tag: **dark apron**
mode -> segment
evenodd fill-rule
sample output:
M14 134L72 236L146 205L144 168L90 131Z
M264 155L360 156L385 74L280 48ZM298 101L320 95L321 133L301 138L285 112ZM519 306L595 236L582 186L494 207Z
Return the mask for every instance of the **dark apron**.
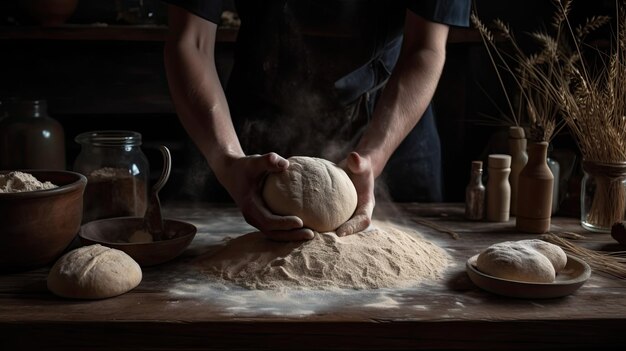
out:
M227 89L227 95L234 124L245 154L260 154L276 152L285 157L300 155L322 157L338 163L355 146L371 118L377 100L394 66L400 51L404 8L396 7L402 2L358 2L350 1L322 2L322 4L337 3L338 8L313 8L319 2L278 0L263 2L247 2L246 7L238 8L242 21L235 55L236 59ZM377 184L378 197L389 195L395 201L442 201L440 146L432 109L429 109L392 156ZM314 11L331 13L320 22L343 18L342 23L328 24L338 33L353 31L356 26L363 25L363 31L357 37L308 34L321 30L303 28L298 18L309 19ZM226 194L212 176L205 189L214 201ZM349 9L359 14L353 24L346 15L339 14L343 7L357 4L376 4L370 8ZM266 36L260 29L268 31Z

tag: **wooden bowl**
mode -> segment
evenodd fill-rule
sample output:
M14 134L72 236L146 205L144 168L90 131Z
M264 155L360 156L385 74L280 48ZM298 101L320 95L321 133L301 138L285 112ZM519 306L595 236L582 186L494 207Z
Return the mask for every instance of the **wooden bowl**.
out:
M563 270L558 273L554 282L550 283L535 283L518 281L499 278L484 273L477 269L476 264L478 255L474 255L466 263L466 270L472 282L482 289L495 294L511 297L520 298L538 299L563 297L573 293L583 285L591 275L591 268L587 263L580 259L567 254L567 263Z
M48 27L58 26L62 24L72 16L77 8L78 0L19 0L20 7L25 11L28 16L38 24Z
M92 221L85 224L81 227L79 234L82 244L87 245L98 244L124 251L142 266L150 266L160 264L172 260L181 254L189 245L193 239L197 230L195 226L189 223L172 219L164 219L165 236L171 239L144 243L129 243L128 239L134 232L143 228L143 217L117 217Z
M86 177L78 173L68 171L44 170L21 170L33 175L40 181L49 181L59 186L53 189L14 193L0 193L0 271L16 271L34 268L46 265L57 259L69 245L79 231L82 218L83 202L83 194L87 181ZM4 175L10 171L0 171Z

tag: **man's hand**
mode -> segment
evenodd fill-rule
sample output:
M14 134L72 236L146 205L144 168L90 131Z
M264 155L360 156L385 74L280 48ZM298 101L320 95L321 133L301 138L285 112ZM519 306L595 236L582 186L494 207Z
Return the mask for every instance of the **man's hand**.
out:
M356 189L358 198L357 207L351 219L350 219L336 230L336 234L341 237L359 232L367 228L370 224L373 211L375 205L374 186L374 176L371 163L369 158L360 156L357 152L353 152L341 163L350 177Z
M223 182L248 223L261 231L270 239L280 241L291 241L310 240L315 236L310 228L304 228L302 220L296 216L281 216L273 214L266 206L261 194L264 179L267 173L284 171L288 168L289 162L275 153L270 153L263 155L255 155L247 156L236 159L230 164L228 174L230 179Z

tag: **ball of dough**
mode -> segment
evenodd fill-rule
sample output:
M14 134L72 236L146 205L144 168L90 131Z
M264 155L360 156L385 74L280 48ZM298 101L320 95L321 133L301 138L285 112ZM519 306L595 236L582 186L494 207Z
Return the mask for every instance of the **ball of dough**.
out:
M485 273L499 278L524 282L543 283L549 283L555 281L556 273L554 267L548 258L530 246L516 242L508 241L492 245L478 255L477 262L477 269Z
M116 296L129 291L138 286L142 278L142 272L140 267L132 258L122 251L95 244L70 251L59 259L52 268L47 279L48 289L58 296L85 299L98 299Z
M271 211L279 215L295 215L303 220L304 226L319 232L326 232L334 230L351 218L356 208L357 202L357 195L355 187L346 172L331 162L320 158L296 156L289 158L290 165L286 171L269 174L263 187L263 198Z
M528 240L522 240L518 241L518 243L530 246L548 258L552 264L554 268L557 273L561 271L566 266L567 262L567 256L563 249L557 245L542 240L536 239L530 239Z

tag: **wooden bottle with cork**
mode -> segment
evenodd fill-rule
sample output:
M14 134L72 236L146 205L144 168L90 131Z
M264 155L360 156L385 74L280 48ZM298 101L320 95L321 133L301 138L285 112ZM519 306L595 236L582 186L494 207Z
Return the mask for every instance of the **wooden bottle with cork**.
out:
M519 179L516 225L517 230L529 233L544 233L550 230L552 206L552 197L554 177L547 164L547 156L548 142L539 142L530 144L528 162L520 174Z
M485 202L485 194L486 190L482 182L482 176L483 172L482 161L472 161L472 166L470 180L466 188L465 197L465 218L471 220L481 220L484 218Z
M510 208L510 200L511 188L508 179L511 169L511 156L502 154L491 154L488 159L488 168L487 197L487 220L495 222L505 222L509 220Z
M510 215L516 215L517 211L518 185L519 174L525 166L528 160L527 150L526 152L527 145L527 141L523 127L514 126L509 127L509 152L511 156L511 172L509 177L509 181L511 188L511 196Z

